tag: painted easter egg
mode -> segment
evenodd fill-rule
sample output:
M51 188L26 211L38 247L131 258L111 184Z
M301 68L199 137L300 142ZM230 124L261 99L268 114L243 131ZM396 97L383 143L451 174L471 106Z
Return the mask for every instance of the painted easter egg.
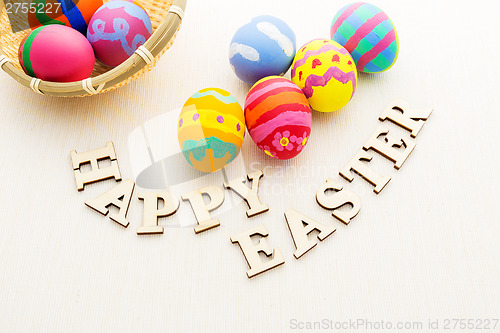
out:
M35 29L40 26L55 24L64 25L75 29L86 36L88 24L94 14L103 4L103 0L33 0L28 14L28 21L31 28Z
M396 61L398 54L399 46L398 37L395 26L387 15L382 10L375 6L367 3L359 2L344 6L335 16L332 22L330 32L331 38L346 48L351 54L356 64L359 71L370 73L377 73L385 71L392 67Z
M290 159L299 154L307 143L311 131L312 117L308 102L301 89L289 80L278 76L272 76L260 80L250 89L245 102L245 120L250 135L259 148L268 155L278 159Z
M177 134L180 147L184 156L189 164L198 170L207 173L219 170L235 159L239 152L244 139L245 129L245 120L242 108L234 97L227 91L217 88L209 88L198 91L187 100L182 109L179 117Z
M147 12L143 5L138 2L139 1L131 0L124 0L122 1L130 2L142 8L143 9Z
M351 56L346 49L334 41L326 39L317 39L309 42L299 49L294 59L291 74L292 81L301 88L308 100L311 108L323 112L330 112L335 111L343 107L350 101L356 90L357 76L356 66Z
M67 82L80 81L84 79L89 78L93 70L95 61L94 54L92 47L88 41L82 34L75 30L66 26L60 25L49 25L47 26L42 26L32 31L22 42L19 48L19 60L22 67L28 75L42 80L54 82Z
M94 49L97 59L104 64L113 67L117 66L129 58L152 34L152 26L150 18L143 8L130 2L117 0L108 2L98 9L90 21L87 34L87 37Z
M249 23L238 29L231 42L229 50L229 59L231 67L239 79L249 84L253 84L257 81L265 77L275 75L284 75L290 67L296 50L295 46L296 42L295 34L285 22L273 16L265 15L256 17Z

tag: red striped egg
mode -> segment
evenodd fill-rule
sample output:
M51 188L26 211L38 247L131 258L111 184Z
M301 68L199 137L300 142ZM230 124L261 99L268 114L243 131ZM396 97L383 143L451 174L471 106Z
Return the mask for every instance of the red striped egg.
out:
M245 103L245 117L246 125L250 135L259 148L268 155L278 159L290 159L299 154L307 143L311 132L312 116L307 99L300 88L289 80L278 76L271 76L262 79L253 85L247 96Z

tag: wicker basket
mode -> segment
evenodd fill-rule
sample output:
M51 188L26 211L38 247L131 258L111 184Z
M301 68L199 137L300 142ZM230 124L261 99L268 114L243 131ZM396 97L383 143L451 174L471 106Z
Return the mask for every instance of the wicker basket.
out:
M31 31L27 29L16 33L12 32L11 25L2 0L0 0L1 9L0 24L0 67L18 82L40 94L68 97L79 96L87 96L110 91L123 86L131 82L154 67L161 56L172 44L180 27L187 0L137 0L144 7L150 16L153 28L153 34L130 58L115 68L107 67L96 61L94 70L90 78L79 82L63 83L50 82L30 77L23 72L18 60L18 49L22 39Z

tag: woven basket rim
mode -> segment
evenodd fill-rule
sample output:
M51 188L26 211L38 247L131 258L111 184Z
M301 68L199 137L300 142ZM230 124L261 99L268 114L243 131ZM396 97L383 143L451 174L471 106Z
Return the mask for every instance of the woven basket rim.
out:
M180 27L187 0L174 0L165 18L142 47L124 62L118 66L100 75L80 81L64 83L44 81L29 76L12 64L9 58L0 51L0 66L4 71L21 84L40 94L64 97L85 96L91 95L106 91L112 90L122 82L132 78L135 74L144 69L156 58L161 56L163 52L173 38Z

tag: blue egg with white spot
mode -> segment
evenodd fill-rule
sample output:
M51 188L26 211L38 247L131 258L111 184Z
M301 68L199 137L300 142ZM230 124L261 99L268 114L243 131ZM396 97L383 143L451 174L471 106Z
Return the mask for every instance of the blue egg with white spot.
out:
M239 79L251 85L264 77L276 75L284 75L291 65L296 51L296 38L294 33L290 27L282 20L270 15L262 15L254 18L247 24L238 29L232 39L229 49L229 59L231 67Z

